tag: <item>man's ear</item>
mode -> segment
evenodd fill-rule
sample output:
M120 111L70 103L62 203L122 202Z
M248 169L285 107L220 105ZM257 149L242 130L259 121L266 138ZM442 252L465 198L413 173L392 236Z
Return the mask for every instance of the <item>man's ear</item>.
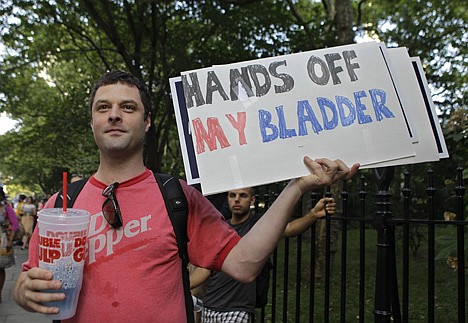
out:
M250 205L254 205L254 204L256 200L256 198L254 194L251 198L251 200Z
M148 132L151 126L151 113L148 113L147 117L146 115L146 119L145 121L146 125L145 132Z

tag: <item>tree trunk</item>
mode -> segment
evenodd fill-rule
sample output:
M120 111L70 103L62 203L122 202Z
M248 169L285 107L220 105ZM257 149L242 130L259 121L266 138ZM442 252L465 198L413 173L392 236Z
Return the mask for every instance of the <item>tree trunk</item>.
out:
M352 2L349 0L336 0L335 4L336 12L335 17L334 15L334 20L338 34L338 44L341 45L350 44L354 43L354 39L355 35L353 29L353 13Z
M327 11L327 15L331 20L332 18L337 30L337 40L339 45L351 44L354 43L353 18L353 13L352 2L349 0L324 0L324 6ZM316 277L319 278L323 277L325 268L326 225L326 221L322 220L317 223L317 249L316 272ZM332 266L334 257L336 253L339 239L340 225L339 221L331 221L330 240L330 263ZM337 207L335 212L336 216L342 212L340 200L341 189L338 183L331 186L331 192L337 203Z

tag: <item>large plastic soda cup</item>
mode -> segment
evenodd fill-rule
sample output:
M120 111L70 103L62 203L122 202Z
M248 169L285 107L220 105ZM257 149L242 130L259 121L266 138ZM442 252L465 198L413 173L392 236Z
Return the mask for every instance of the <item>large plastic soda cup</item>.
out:
M39 246L39 267L52 271L54 275L54 279L62 281L62 290L49 292L60 292L65 293L66 297L64 301L45 303L48 306L58 307L61 311L57 314L48 314L47 316L54 320L60 320L69 318L75 315L83 277L83 271L86 254L88 230L90 215L86 210L74 209L68 209L65 214L61 208L48 208L41 210L38 214Z

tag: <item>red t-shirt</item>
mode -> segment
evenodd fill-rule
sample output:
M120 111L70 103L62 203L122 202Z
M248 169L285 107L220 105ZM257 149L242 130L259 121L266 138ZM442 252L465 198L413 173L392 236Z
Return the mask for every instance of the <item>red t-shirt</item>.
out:
M152 172L148 170L138 176L119 184L115 194L122 212L123 227L115 231L102 216L101 207L106 198L100 194L106 185L91 177L75 201L74 208L88 210L91 215L88 239L88 254L85 265L83 283L76 315L67 322L185 322L186 318L181 273L181 262L173 228L162 197ZM196 190L181 181L189 205L188 226L188 251L190 262L196 266L219 271L227 255L240 238L209 201ZM38 265L38 233L36 229L30 242L28 261L23 264L24 272ZM47 202L46 207L54 207L55 195Z

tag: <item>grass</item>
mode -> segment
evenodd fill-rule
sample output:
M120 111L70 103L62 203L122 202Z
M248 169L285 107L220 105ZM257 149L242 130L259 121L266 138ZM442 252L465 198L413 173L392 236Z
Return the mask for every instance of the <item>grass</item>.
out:
M324 322L324 311L325 287L323 282L315 281L313 304L315 308L311 315L309 308L310 272L309 260L310 248L310 238L303 236L302 253L300 304L300 316L296 318L296 263L298 246L295 238L289 239L289 252L287 306L283 312L284 290L283 286L284 278L284 259L286 242L282 241L278 246L277 253L278 257L276 307L275 322L309 322L312 315L313 322ZM408 322L428 322L428 274L427 237L422 243L417 257L409 256L409 291ZM457 272L450 268L444 260L437 260L435 264L435 322L457 322L457 297L458 289ZM354 228L347 231L346 291L345 322L359 322L359 230ZM373 322L376 268L376 230L368 228L365 234L365 289L364 322ZM338 248L332 266L330 284L330 297L329 322L340 322L341 302L341 241L338 241ZM397 227L396 238L397 277L400 307L402 304L402 242ZM456 229L451 227L436 228L436 235L456 234ZM266 321L271 322L272 312L271 297L266 309ZM436 255L438 249L436 244ZM272 289L270 285L270 294Z

